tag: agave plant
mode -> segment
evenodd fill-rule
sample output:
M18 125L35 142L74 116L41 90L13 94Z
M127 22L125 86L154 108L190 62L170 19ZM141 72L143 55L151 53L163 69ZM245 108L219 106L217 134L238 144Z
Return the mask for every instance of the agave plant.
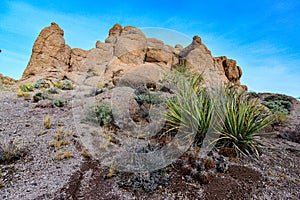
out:
M210 126L213 113L213 105L212 101L208 92L201 84L202 80L202 76L198 74L193 74L191 78L184 77L180 77L178 80L176 96L172 98L166 102L166 107L168 108L168 112L166 112L167 119L165 120L175 129L183 128L186 130L186 134L191 134L195 131L194 144L198 145L201 143Z
M225 89L225 97L221 107L217 111L218 114L222 116L219 121L222 128L218 133L221 136L213 142L222 142L227 146L233 147L245 155L251 157L252 155L259 156L258 147L258 141L255 139L259 132L266 127L271 124L272 120L269 114L265 111L264 107L259 104L258 100L251 99L247 98L244 92L240 92L235 89L231 87Z

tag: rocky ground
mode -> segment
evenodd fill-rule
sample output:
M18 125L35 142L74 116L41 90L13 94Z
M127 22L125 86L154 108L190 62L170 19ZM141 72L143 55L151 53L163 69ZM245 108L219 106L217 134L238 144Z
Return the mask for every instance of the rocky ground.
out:
M213 168L208 170L208 181L205 181L206 176L202 177L202 181L194 180L187 180L185 176L179 161L161 170L150 175L150 180L145 180L129 173L118 173L110 178L110 169L103 165L101 161L90 158L86 158L82 152L83 148L74 123L72 109L72 93L68 91L62 91L57 95L66 100L66 105L62 107L55 107L51 101L45 100L35 103L16 96L15 92L3 91L0 95L0 142L2 146L2 152L7 149L14 153L14 157L9 161L0 162L0 199L98 199L239 199L300 199L300 144L292 141L287 135L291 133L299 135L300 113L300 103L295 100L290 117L285 125L272 129L272 134L266 133L261 134L260 139L263 146L262 153L259 162L244 157L234 158L224 158L229 168L224 173ZM212 158L221 158L215 149L208 156ZM58 138L64 142L57 145ZM286 126L293 127L293 130L287 130ZM148 188L154 185L154 191ZM50 119L51 125L46 121Z

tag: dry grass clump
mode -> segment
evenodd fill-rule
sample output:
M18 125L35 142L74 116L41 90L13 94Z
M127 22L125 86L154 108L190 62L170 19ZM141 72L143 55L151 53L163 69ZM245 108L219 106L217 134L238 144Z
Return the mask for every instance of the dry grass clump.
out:
M87 158L91 158L91 154L85 149L82 149L80 153L83 157Z
M50 129L52 124L51 119L49 115L46 115L44 118L43 122L44 128L49 129Z
M26 148L20 146L15 144L14 141L9 141L8 143L4 144L0 144L0 164L8 164L13 162L25 156L28 152Z
M62 153L58 153L57 156L56 154L54 158L59 161L61 160L68 159L72 158L73 156L73 154L69 152L60 152Z
M54 147L56 151L57 150L58 150L62 148L62 147L70 144L70 141L69 140L64 138L63 130L61 129L60 128L54 136L52 141L50 141L50 147ZM66 134L70 132L68 131L67 131Z

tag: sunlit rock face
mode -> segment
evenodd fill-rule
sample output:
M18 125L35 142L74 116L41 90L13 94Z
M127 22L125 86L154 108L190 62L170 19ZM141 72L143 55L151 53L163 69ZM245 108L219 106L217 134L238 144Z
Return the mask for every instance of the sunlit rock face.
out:
M69 47L65 42L64 37L64 31L54 22L50 25L42 30L34 43L30 60L22 76L21 81L34 81L41 78L50 79L69 79L77 83L81 83L89 85L97 84L114 86L118 84L125 84L125 79L127 85L136 85L136 82L141 82L143 78L155 82L159 82L166 73L179 65L184 65L194 71L201 73L203 76L205 84L209 86L231 83L240 87L240 79L242 75L242 71L235 61L224 56L218 57L213 57L210 51L203 43L199 36L194 36L191 44L184 48L179 43L174 47L164 44L164 42L154 38L147 38L141 30L132 26L125 26L124 28L119 24L115 24L109 31L107 39L103 42L97 40L95 47L89 50Z

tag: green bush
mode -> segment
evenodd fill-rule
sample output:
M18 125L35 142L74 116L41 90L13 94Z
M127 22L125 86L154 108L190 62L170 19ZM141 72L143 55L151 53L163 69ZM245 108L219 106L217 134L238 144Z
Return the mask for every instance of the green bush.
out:
M40 91L38 92L37 92L33 95L32 100L33 98L33 102L37 103L38 101L46 99L51 99L50 95L46 92L48 91Z
M288 97L284 95L278 95L273 95L265 97L262 103L264 105L270 109L272 113L277 114L284 114L288 115L289 114L292 103L292 102Z
M44 79L40 79L32 86L35 86L33 87L37 89L42 88L49 88L50 86Z
M73 90L75 87L72 81L67 79L64 80L56 82L53 83L54 87L64 90Z
M90 107L89 108L87 114L86 120L95 124L99 124L100 126L104 126L108 125L113 121L112 112L111 108L109 106L105 105L94 105Z
M247 94L248 98L252 99L255 98L259 98L259 95L255 92L248 92Z
M159 104L163 102L163 100L160 96L160 94L147 92L148 93L139 94L134 96L134 98L140 105L145 103L154 104Z
M64 90L70 90L74 89L75 86L74 86L72 81L70 80L63 80L61 85L61 89Z
M202 76L198 74L195 74L190 78L179 76L178 81L177 87L176 96L170 99L166 102L166 106L169 112L166 112L167 122L172 125L173 129L179 129L180 127L184 127L188 130L196 131L196 135L194 139L194 144L199 145L202 141L206 134L211 124L213 113L213 103L207 90L201 86Z
M215 142L219 141L226 146L232 147L238 150L245 155L250 156L254 155L257 157L259 156L258 149L258 143L255 138L258 132L271 124L272 120L270 114L265 111L263 106L259 104L258 100L254 100L248 99L244 92L240 92L233 88L225 88L225 97L224 102L220 108L216 111L220 116L220 126L223 128L217 133L221 135Z
M55 99L54 101L54 105L58 107L63 107L64 105L64 101L60 99Z
M20 85L19 88L22 92L29 92L34 91L34 87L32 83L28 83L24 85Z

